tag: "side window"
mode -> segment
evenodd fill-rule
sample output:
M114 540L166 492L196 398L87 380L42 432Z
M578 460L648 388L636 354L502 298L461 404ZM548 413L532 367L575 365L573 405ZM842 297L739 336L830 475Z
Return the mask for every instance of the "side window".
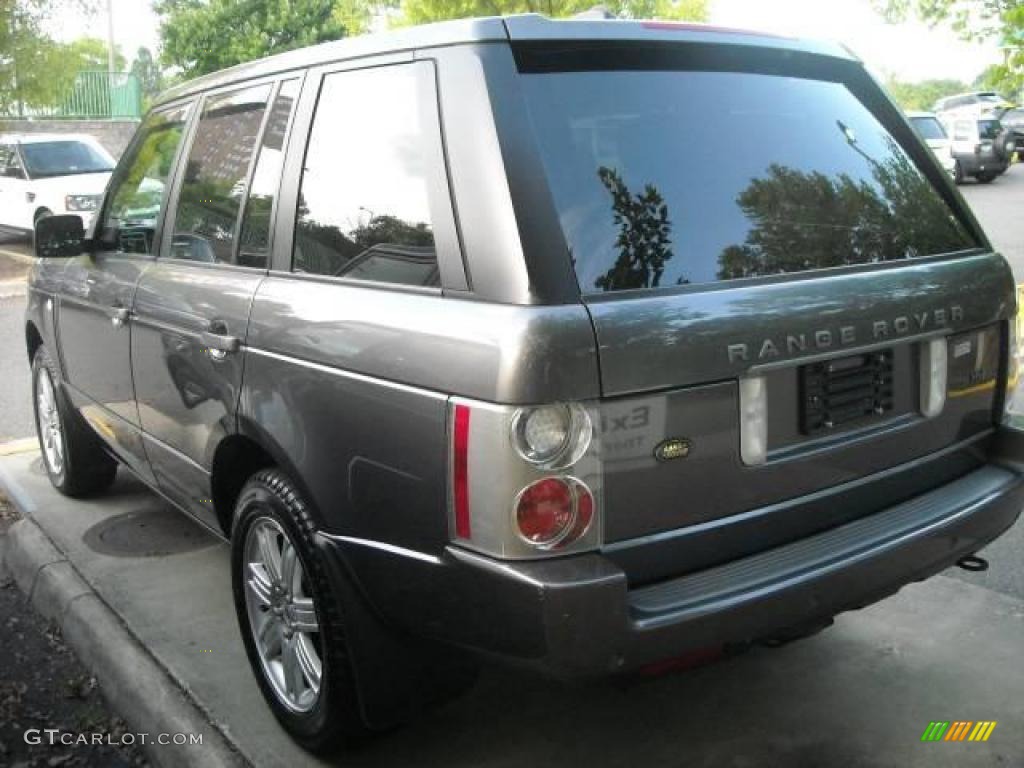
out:
M299 90L299 80L292 79L283 82L276 96L268 119L251 183L240 230L238 263L242 265L263 268L267 266L271 224L275 200L278 191L284 156L284 142L290 120Z
M165 190L182 136L189 106L185 106L165 112L153 113L143 122L129 150L117 168L111 181L108 202L98 231L104 247L128 253L154 254L154 233L161 214Z
M242 201L245 195L249 168L261 127L271 88L270 83L207 98L187 159L175 217L170 256L174 258L207 262L234 263L235 234Z
M428 180L433 157L440 155L440 136L431 113L437 109L432 100L423 98L432 86L431 64L423 62L330 74L324 78L305 159L298 204L293 259L293 271L419 286L436 286L440 284L429 203Z
M14 145L1 144L0 147L0 177L19 179L24 179L25 175L20 163L16 149Z

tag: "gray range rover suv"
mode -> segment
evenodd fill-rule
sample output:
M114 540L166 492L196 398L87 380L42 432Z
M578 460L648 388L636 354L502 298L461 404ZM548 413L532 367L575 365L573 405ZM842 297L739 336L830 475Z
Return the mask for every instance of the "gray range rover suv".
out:
M533 15L456 22L337 42L254 62L177 87L157 103L120 161L91 231L70 215L40 221L26 326L41 443L51 480L69 496L101 491L121 464L163 497L231 541L234 592L241 636L266 699L287 730L308 749L324 751L395 724L472 679L474 658L500 659L563 677L607 676L717 649L797 637L966 558L1007 529L1024 505L1020 443L1003 416L1016 380L1013 277L932 155L858 61L838 46L705 27L655 22L550 21Z

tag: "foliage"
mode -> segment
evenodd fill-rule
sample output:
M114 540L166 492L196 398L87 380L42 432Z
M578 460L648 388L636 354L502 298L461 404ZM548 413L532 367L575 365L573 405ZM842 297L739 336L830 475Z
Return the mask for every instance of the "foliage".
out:
M1024 0L874 0L876 8L891 22L901 21L913 14L932 25L948 22L963 39L994 41L1004 50L1004 60L991 71L987 78L988 86L1006 91L1018 96L1024 88Z
M889 77L884 84L886 89L895 101L906 111L930 111L937 100L941 98L970 90L969 86L961 81L950 79L934 79L913 83L901 81L893 77Z
M778 164L769 165L767 176L755 179L738 195L738 204L752 225L744 243L727 247L719 257L719 279L726 279L891 260L950 251L950 243L970 244L966 231L949 214L946 204L890 138L890 153L885 161L871 160L873 183L842 174L832 177L820 172L807 172ZM805 212L812 212L815 222L827 221L829 226L819 226L805 220Z
M612 198L613 221L619 228L619 234L615 244L620 254L608 272L596 279L594 287L606 291L639 288L658 287L664 270L665 262L672 258L670 233L672 226L668 217L668 208L661 193L652 184L646 184L642 193L632 194L616 170L602 166L598 171L598 176Z
M148 47L138 47L135 58L132 63L129 71L138 78L144 98L147 103L157 96L163 89L163 77L162 72Z
M86 38L67 44L57 43L47 36L43 28L45 20L61 11L95 12L96 0L65 0L58 2L43 0L0 0L0 111L17 113L22 109L53 106L60 93L66 91L80 68L107 69L106 46L102 41Z
M354 6L340 5L337 11L335 0L157 0L153 7L161 17L160 31L163 63L180 68L184 77L193 77L280 52L340 38L353 31L345 26L359 17Z
M539 13L552 17L565 17L591 9L598 4L597 0L403 0L401 7L402 13L402 23L413 24L449 19L522 13ZM609 0L600 4L614 15L621 18L654 18L678 20L705 21L708 15L707 0Z

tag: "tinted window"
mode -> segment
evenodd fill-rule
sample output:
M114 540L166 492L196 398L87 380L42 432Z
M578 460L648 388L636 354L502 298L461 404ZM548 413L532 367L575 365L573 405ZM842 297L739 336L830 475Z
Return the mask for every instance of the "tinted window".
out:
M937 119L933 117L915 117L910 120L918 134L925 140L941 140L946 138L945 132Z
M294 246L294 269L298 271L412 285L434 286L439 285L427 189L429 158L439 155L439 135L432 119L427 120L434 103L421 102L422 94L430 92L431 67L427 62L332 74L325 78L319 98L302 177Z
M154 240L153 235L161 213L165 190L182 136L188 108L183 107L167 112L151 114L142 124L131 146L119 165L110 183L109 201L99 230L103 244L107 247L134 253L153 253Z
M115 162L104 150L82 141L69 140L64 141L30 142L22 145L22 152L27 170L32 177L37 178L112 171Z
M239 263L247 266L266 267L274 202L278 191L284 155L284 140L299 88L299 80L289 80L283 82L274 102L268 119L251 183L242 222L239 247Z
M728 72L659 71L582 72L525 74L524 87L544 165L582 290L587 293L698 283L884 261L966 249L976 244L933 187L876 118L840 83L771 75Z
M235 228L246 189L248 172L271 89L269 83L243 90L211 97L206 100L202 115L188 156L176 214L171 251L171 257L199 261L233 263Z
M1002 128L999 120L982 120L978 122L978 133L981 138L989 140L996 139L1000 133Z

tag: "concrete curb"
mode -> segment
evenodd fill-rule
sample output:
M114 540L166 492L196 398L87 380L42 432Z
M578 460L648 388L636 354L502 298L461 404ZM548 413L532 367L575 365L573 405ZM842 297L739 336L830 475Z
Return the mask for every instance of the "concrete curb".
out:
M30 517L23 517L0 536L0 572L9 573L37 612L60 627L65 639L81 661L95 674L105 697L136 733L203 734L203 745L148 744L144 746L150 759L158 766L195 766L201 768L239 768L248 764L221 732L81 576L73 565Z

